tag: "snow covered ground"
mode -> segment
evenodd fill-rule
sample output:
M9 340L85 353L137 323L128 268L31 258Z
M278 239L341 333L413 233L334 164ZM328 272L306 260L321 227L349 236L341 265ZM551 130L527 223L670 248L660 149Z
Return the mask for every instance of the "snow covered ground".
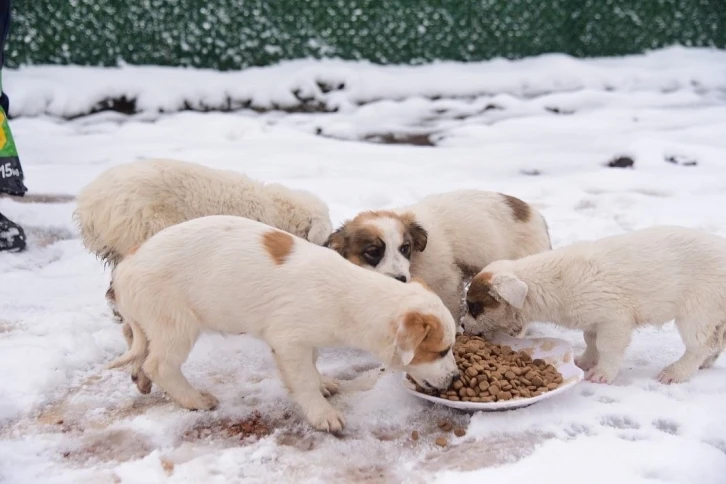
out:
M378 67L357 63L300 61L244 73L220 73L152 68L107 69L36 67L3 73L15 118L12 123L31 194L73 195L107 166L139 158L165 156L243 171L252 176L314 191L329 203L335 224L361 210L407 204L429 193L468 187L503 191L537 204L547 218L555 246L664 223L701 227L726 236L726 52L668 48L645 56L582 61L560 56L465 65L443 64L414 68ZM331 401L344 411L349 427L338 437L310 431L283 390L267 346L246 336L203 336L184 368L192 383L219 396L221 407L212 413L183 412L157 390L142 397L124 372L103 370L103 365L126 348L119 327L112 322L103 297L109 274L83 249L71 220L73 202L60 197L41 203L0 198L0 212L24 225L31 241L27 253L0 255L0 479L6 483L367 482L542 482L724 484L726 476L726 356L685 384L664 387L653 379L661 368L679 357L683 347L672 324L636 333L620 375L612 385L580 384L566 394L511 412L465 414L430 405L405 393L397 375L381 370L369 355L344 349L325 350L320 361L322 371L344 380L344 393ZM68 120L118 96L136 99L133 116L107 111ZM538 324L532 334L564 338L579 352L584 348L581 334ZM463 438L450 434L447 448L434 445L443 418L467 429ZM320 103L313 113L268 111L275 105L293 110L307 96ZM252 102L261 111L197 112L204 107L222 107ZM635 160L632 168L609 168L603 165L621 155ZM398 138L425 146L383 143Z

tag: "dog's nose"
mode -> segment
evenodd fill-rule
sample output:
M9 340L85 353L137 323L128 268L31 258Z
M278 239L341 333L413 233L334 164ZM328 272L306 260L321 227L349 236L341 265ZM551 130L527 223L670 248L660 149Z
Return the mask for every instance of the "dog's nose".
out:
M398 275L400 276L395 276L394 278L399 281L405 283L407 282L407 277L404 275Z
M461 377L460 373L458 372L452 376L452 383L460 379Z

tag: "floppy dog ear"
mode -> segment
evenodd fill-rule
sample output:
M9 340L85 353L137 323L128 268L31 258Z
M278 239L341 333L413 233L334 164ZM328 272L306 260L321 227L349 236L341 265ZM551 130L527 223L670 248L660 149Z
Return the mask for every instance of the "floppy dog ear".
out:
M334 231L327 239L323 245L323 247L329 248L335 251L344 256L345 239L346 239L344 232L344 226Z
M395 344L396 352L400 359L403 366L409 365L414 358L416 349L424 340L431 329L431 326L421 314L416 312L409 312L402 317L399 322L395 340Z
M493 275L490 281L492 295L505 301L517 309L522 309L528 290L527 284L513 274L509 273L501 273Z
M427 245L428 237L428 233L417 221L414 214L409 212L402 215L402 220L406 227L406 229L411 236L413 243L413 247L415 251L422 252L424 251Z

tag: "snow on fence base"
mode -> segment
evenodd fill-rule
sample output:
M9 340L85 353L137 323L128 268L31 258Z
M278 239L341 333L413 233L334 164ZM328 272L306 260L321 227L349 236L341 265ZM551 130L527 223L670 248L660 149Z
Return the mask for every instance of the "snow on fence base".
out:
M726 93L726 50L673 47L618 59L578 59L562 54L551 54L514 61L499 59L475 63L438 62L419 66L382 66L364 62L333 60L303 60L287 61L273 66L230 72L199 69L146 66L126 66L110 68L67 66L30 66L4 72L5 88L11 99L10 112L11 117L47 115L68 119L107 110L130 114L140 113L151 114L190 110L195 111L278 110L290 112L348 112L368 103L418 98L431 100L452 99L470 100L484 96L506 95L518 98L530 98L585 89L612 92L691 90L698 93Z

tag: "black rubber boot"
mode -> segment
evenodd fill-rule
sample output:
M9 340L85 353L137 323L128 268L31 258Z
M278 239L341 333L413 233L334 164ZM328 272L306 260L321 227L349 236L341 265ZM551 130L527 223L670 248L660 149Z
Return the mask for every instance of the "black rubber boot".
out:
M26 248L26 239L24 231L21 227L8 219L4 215L0 214L0 251L20 252Z

